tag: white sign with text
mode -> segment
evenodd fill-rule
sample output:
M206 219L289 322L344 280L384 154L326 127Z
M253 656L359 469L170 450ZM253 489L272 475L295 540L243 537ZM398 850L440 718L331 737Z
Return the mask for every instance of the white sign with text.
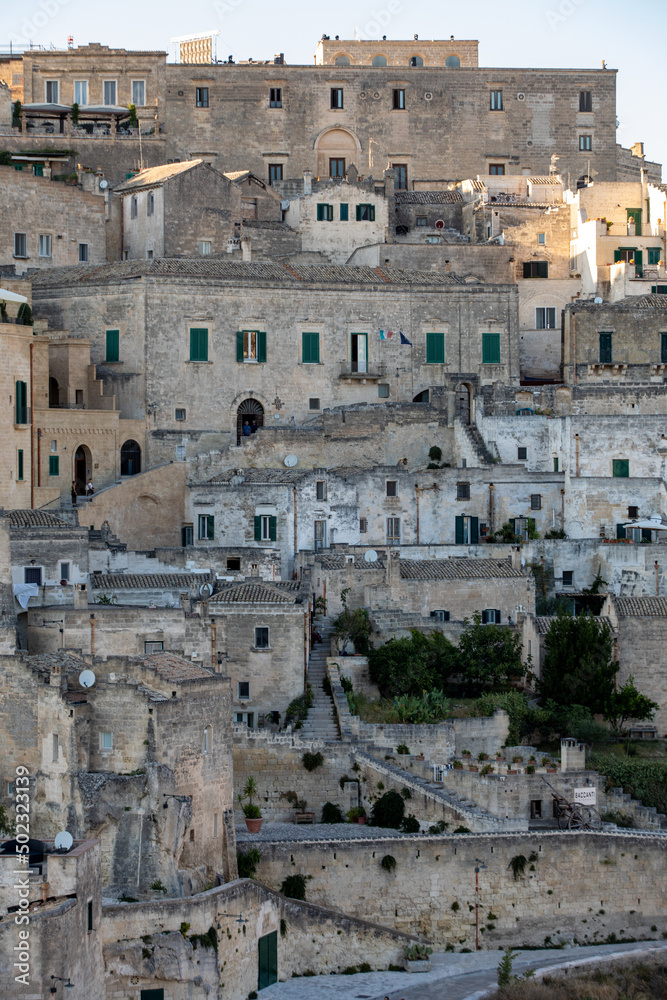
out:
M583 788L575 788L574 793L574 802L580 804L588 805L592 806L596 805L596 787L585 787Z

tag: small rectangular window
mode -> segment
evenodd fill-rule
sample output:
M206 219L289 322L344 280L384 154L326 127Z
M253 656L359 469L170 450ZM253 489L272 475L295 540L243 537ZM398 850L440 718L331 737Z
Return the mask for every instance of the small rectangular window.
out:
M548 261L530 261L523 263L523 278L548 278Z
M84 80L79 81L74 81L74 102L80 106L86 106L88 103L88 81Z
M52 734L52 762L58 762L59 758L59 736L56 734Z
M517 457L519 461L527 460L527 447L518 447L517 452Z
M456 489L456 500L470 500L470 482L458 482Z
M326 481L316 481L316 499L323 501L327 499L327 485Z
M208 361L208 328L190 328L190 361L200 362L204 362Z
M386 519L386 537L388 545L400 545L400 518L396 517L391 517Z
M23 481L24 477L24 449L17 449L17 481Z
M320 404L320 397L309 397L309 410L314 411L319 411L321 407Z
M340 221L349 221L349 207L347 203L341 203L339 207L339 217Z
M269 648L269 627L255 627L254 632L254 647L257 649L264 649Z
M660 262L662 257L662 253L661 248L655 247L648 247L647 250L647 264L651 266L658 266Z
M387 480L386 483L386 497L394 497L398 496L398 482Z
M154 211L155 203L154 192L149 192L147 196L146 205L146 211L147 217L154 216Z
M367 533L368 529L368 523L367 518L359 518L359 529L360 533Z
M209 108L209 87L198 87L196 90L196 108Z
M61 582L65 581L69 582L71 574L71 566L70 562L66 561L59 564L59 577Z
M188 547L193 545L193 525L183 525L181 529L181 541L182 547Z
M567 571L563 570L562 573L562 585L568 587L573 585L573 571L571 570Z
M186 421L186 408L175 408L175 420L180 421Z
M333 221L333 205L324 203L317 203L317 221Z
M531 510L542 510L542 496L539 494L532 494L530 499L531 501Z
M243 682L238 682L238 699L250 699L250 683L247 681Z
M599 362L602 364L611 364L612 362L613 349L612 344L613 336L611 332L601 332L599 335Z
M339 110L343 109L343 88L331 88L330 95L330 105L331 109Z
M502 111L503 109L502 90L490 90L490 111Z
M538 245L545 245L546 243L546 234L544 233L538 233Z
M240 571L241 567L241 561L240 557L229 557L226 561L226 567L228 571Z
M629 478L629 459L612 459L612 476L618 478Z
M302 363L307 364L320 364L320 359L319 332L302 332Z
M132 196L130 200L130 219L136 219L138 214L138 200L136 196Z
M132 103L137 107L143 107L146 105L145 92L145 82L142 80L133 80L131 85L132 91Z
M482 364L500 364L500 333L483 333L482 338Z
M211 254L211 241L199 241L199 256L206 256Z
M88 932L92 932L94 930L93 921L93 902L91 899L87 904L87 928Z
M198 520L198 536L199 540L214 540L214 515L199 515Z
M101 732L101 749L109 751L113 749L113 734L110 732Z
M147 655L155 654L163 651L164 646L163 641L157 640L150 641L144 641L144 654Z
M628 506L628 518L635 519L639 518L639 508L636 506Z
M530 819L542 819L542 800L531 800L530 805Z
M579 135L579 151L591 151L592 147L592 136L589 134Z
M45 99L46 103L55 104L59 104L59 82L56 80L47 80L45 83Z
M505 164L489 164L489 175L494 176L501 176L505 175Z
M375 221L375 206L367 204L360 204L356 206L356 221Z
M15 384L15 424L24 424L28 423L27 388L27 383L18 379Z
M277 517L270 515L256 515L254 518L254 541L277 541Z
M75 405L80 406L84 406L84 394L82 389L75 389Z
M269 104L270 108L282 108L282 88L270 88L269 97Z
M390 387L388 383L378 383L378 398L388 398L390 394Z
M24 567L24 583L29 584L35 584L41 587L42 583L42 567L29 566L31 567Z
M283 180L283 164L269 164L269 184L272 185Z
M501 611L498 609L486 609L482 611L482 624L501 624Z
M346 170L345 165L345 158L341 157L333 157L329 159L329 176L332 178L341 178L345 177Z
M535 309L536 323L535 329L539 330L544 329L556 329L556 307L539 307Z
M80 263L85 263L89 262L89 247L88 243L79 243L78 254L78 259Z
M105 344L106 350L105 361L108 362L114 363L119 361L119 330L106 330Z
M394 164L395 182L395 190L407 190L408 184L408 168L406 164Z
M14 257L21 258L27 258L27 234L25 233L16 232L14 235Z
M104 106L117 106L116 84L116 80L107 80L103 82L103 88Z
M426 364L443 364L445 361L445 334L441 333L426 333Z
M49 476L59 476L59 455L49 455Z
M405 97L405 89L393 89L393 110L405 110L406 106Z
M154 250L152 249L147 249L146 252L146 259L153 259L154 255Z
M592 112L592 92L588 91L582 91L579 95L579 112Z
M51 258L52 254L52 239L51 235L41 234L39 237L39 256L45 258Z
M663 364L667 364L667 333L660 333L660 340L661 362Z
M445 622L450 621L450 612L446 610L437 610L432 610L430 616L438 621Z
M421 228L422 227L428 227L428 220L427 216L416 216L416 226Z

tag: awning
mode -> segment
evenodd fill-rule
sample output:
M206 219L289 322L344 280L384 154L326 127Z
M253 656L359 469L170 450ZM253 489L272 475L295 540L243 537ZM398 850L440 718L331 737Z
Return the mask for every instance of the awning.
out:
M27 303L28 299L25 297L5 289L0 288L0 301L18 303Z
M44 113L54 115L71 114L71 106L49 103L33 103L22 105L21 112Z
M30 597L35 597L39 596L39 588L37 584L32 583L30 584L16 584L13 586L14 594L20 605L24 610L27 608Z
M93 106L88 105L79 107L79 119L94 116L129 116L130 112L128 107L116 106Z
M661 531L667 531L667 520L658 514L652 514L650 518L638 519L624 523L625 529L632 528Z

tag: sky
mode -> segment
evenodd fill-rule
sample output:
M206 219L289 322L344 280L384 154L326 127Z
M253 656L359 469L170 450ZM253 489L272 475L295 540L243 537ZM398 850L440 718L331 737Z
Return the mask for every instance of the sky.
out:
M603 60L618 71L617 92L618 141L626 147L643 140L647 158L667 164L667 125L664 79L667 0L477 0L468 3L426 0L339 0L332 6L289 4L288 0L160 0L116 0L112 6L80 0L0 0L0 49L32 42L64 49L71 33L77 46L95 41L114 47L168 51L173 61L175 49L170 38L218 28L217 58L268 59L283 51L288 64L312 64L317 43L322 34L353 39L356 27L361 38L409 39L413 37L479 39L479 65L490 67L600 68Z

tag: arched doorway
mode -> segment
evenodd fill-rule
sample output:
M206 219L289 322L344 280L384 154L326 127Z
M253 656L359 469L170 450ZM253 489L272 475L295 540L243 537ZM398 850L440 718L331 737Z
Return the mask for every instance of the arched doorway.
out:
M335 128L325 131L319 138L316 145L317 161L317 175L321 178L332 176L344 177L350 165L354 163L358 167L357 158L358 160L359 145L352 133L342 128Z
M74 460L74 480L76 484L76 490L78 495L84 496L86 491L86 485L92 475L93 462L90 451L86 446L82 445L76 449Z
M120 472L121 476L132 476L141 472L141 450L139 445L134 439L129 439L122 445L121 450Z
M430 403L430 393L429 389L425 389L417 394L413 399L413 402L418 403Z
M455 415L460 418L464 424L469 424L471 416L471 400L470 389L468 385L464 383L460 383L456 386L455 393Z
M255 433L258 428L263 426L264 410L262 406L257 400L250 398L242 401L237 410L237 444L240 444L243 437L248 437ZM244 433L244 426L247 426L248 431Z
M49 378L49 408L55 408L59 407L59 385L57 379L51 375Z

